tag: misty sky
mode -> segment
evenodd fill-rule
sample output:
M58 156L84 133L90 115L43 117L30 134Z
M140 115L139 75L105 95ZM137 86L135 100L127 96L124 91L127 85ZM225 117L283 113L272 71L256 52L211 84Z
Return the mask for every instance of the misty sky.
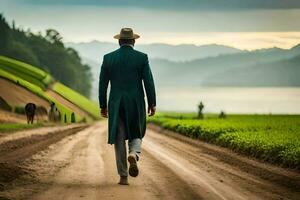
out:
M289 48L294 45L300 43L300 0L184 0L152 0L148 1L138 0L109 0L105 1L101 0L0 0L0 10L10 22L14 19L17 25L26 29L30 27L33 32L42 31L48 28L53 28L58 30L63 36L65 41L82 42L94 40L114 42L113 35L120 31L120 27L131 27L142 36L138 42L143 43L160 43L179 44L186 43L199 45L213 43L222 44L244 49L266 48L275 46L283 48Z

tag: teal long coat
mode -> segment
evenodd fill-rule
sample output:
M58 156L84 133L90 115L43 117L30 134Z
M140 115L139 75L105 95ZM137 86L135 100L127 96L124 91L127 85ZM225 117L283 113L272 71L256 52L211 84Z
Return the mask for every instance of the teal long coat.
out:
M123 46L116 50L104 56L99 79L99 98L100 108L104 108L107 107L107 94L108 82L111 85L108 104L109 125L108 130L109 133L108 138L108 144L114 144L118 128L119 118L120 111L124 119L125 130L129 140L137 138L144 138L146 127L146 113L144 95L143 82L147 96L148 105L156 106L156 98L154 82L147 55L141 52L135 50L130 46Z

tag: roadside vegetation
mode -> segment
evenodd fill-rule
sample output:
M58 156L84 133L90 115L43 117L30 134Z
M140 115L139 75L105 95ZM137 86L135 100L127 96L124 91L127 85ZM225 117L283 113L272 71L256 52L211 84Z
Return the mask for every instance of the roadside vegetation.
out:
M197 114L191 113L186 114L178 113L161 113L156 116L148 119L149 122L156 124L162 127L179 133L185 136L230 148L237 152L257 158L268 162L277 164L292 168L300 169L300 115L227 115L225 119L213 114L204 115L204 119L198 119Z
M44 124L40 123L31 124L27 124L11 123L3 123L5 124L0 124L0 133L6 132L4 133L20 130L36 128L44 126Z

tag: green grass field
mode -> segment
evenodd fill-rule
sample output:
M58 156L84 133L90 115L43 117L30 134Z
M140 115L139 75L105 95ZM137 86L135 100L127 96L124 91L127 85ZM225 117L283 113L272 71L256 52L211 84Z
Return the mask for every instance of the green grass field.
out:
M161 113L156 116L149 118L148 121L161 126L164 128L177 132L191 138L198 139L233 149L233 150L271 163L275 163L292 168L300 169L300 115L230 115L223 119L219 119L217 115L207 115L204 120L196 119L196 114L165 113Z
M3 132L7 133L8 132L15 131L19 130L28 129L36 128L44 126L44 125L40 123L31 124L27 125L29 124L18 124L12 123L14 124L0 124L0 133Z
M82 95L76 92L70 88L62 84L63 83L56 82L51 89L62 96L72 102L79 107L87 112L92 116L97 119L99 119L99 115L100 111L99 110L99 106L95 103L88 99Z
M44 71L38 68L32 66L28 64L12 59L2 56L0 56L0 69L1 69L14 75L40 87L43 89L48 88L46 87L54 81L51 75Z

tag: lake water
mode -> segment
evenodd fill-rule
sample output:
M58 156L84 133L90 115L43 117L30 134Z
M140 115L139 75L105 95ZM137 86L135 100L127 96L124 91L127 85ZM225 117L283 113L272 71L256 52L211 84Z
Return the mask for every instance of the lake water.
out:
M300 88L251 88L236 88L204 87L206 88L180 87L175 88L173 87L161 87L157 89L157 107L158 111L177 111L186 112L197 111L197 106L201 100L204 102L205 108L205 112L209 112L218 113L222 110L228 113L265 113L267 114L272 113L277 114L281 113L296 114L300 114Z

